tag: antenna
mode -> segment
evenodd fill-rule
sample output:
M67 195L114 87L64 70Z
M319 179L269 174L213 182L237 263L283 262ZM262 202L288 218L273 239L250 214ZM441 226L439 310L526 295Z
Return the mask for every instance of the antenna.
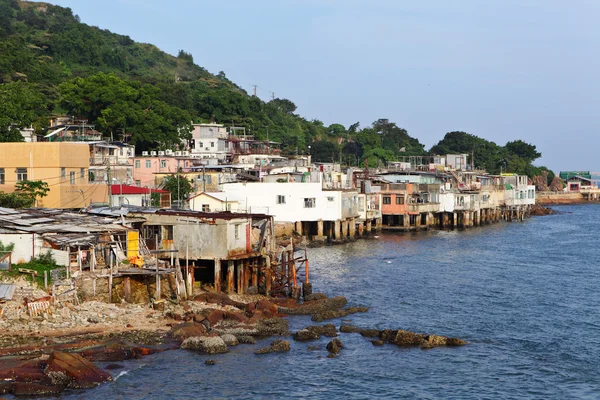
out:
M253 88L253 96L255 96L256 98L257 92L257 87L259 87L255 84L250 86L254 87Z

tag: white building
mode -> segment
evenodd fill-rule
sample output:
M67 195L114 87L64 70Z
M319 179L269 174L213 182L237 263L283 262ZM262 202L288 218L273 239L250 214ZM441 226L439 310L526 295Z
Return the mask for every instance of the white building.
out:
M239 209L239 203L238 199L226 194L222 192L202 192L188 199L190 209L195 211L208 212L220 212L224 211L237 212Z
M220 161L225 161L230 154L227 141L228 135L226 128L220 124L209 123L211 124L193 124L192 136L192 140L190 144L190 148L192 156L210 159L217 159Z

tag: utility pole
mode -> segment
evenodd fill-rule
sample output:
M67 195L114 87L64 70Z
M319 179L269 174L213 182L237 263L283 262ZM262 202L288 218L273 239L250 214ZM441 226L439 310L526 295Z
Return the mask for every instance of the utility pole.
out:
M276 93L272 92L271 93L272 97L271 95L273 101L275 98L275 94Z
M257 94L257 85L250 85L253 86L253 94L255 98Z
M106 163L107 161L107 185L108 193L109 207L112 207L113 203L112 200L111 185L110 166L110 158L107 158Z

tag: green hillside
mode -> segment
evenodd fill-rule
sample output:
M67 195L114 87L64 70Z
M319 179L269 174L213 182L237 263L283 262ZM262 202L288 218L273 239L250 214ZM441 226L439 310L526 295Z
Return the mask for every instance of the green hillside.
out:
M307 120L296 114L296 105L289 99L276 99L266 102L247 93L227 78L224 71L214 75L194 63L192 55L182 50L174 57L149 44L137 43L128 37L82 23L71 9L48 4L13 0L0 0L0 137L0 141L20 141L20 134L10 127L33 125L40 134L47 125L50 115L65 114L86 118L106 135L118 138L124 133L129 133L138 151L157 149L173 149L189 136L189 122L215 122L243 127L257 138L280 141L284 154L305 154L310 151L315 161L341 161L350 165L363 165L366 160L373 166L406 156L429 154L421 143L404 129L386 119L379 119L369 126L361 128L357 123L347 128L340 124L325 125L319 120ZM517 160L510 165L516 172L532 174L531 162L539 156L525 159L506 146L484 145L480 143L475 153L476 166L486 167L491 172L498 172L505 158ZM473 146L469 140L447 143L446 138L431 150L435 153L441 151L458 151L470 153Z

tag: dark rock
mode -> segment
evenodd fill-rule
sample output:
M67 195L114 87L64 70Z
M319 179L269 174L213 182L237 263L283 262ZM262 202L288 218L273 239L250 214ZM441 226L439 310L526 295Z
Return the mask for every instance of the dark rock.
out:
M335 338L327 344L326 349L332 354L338 354L343 347L343 344L339 338Z
M254 337L246 335L236 335L236 337L239 343L242 344L254 344L256 343L256 339Z
M170 336L174 338L182 341L190 337L203 336L207 334L207 329L203 324L195 322L186 322L173 326L170 331Z
M287 307L289 308L280 307L280 312L287 314L294 315L311 315L324 313L328 311L333 311L343 309L347 302L346 298L342 296L338 296L330 299L310 301L296 307Z
M466 344L467 344L467 342L461 339L457 338L447 338L446 345L449 346L462 346Z
M110 370L119 369L123 368L123 365L114 363L112 363L105 366L104 369Z
M310 351L314 351L322 349L321 348L321 346L317 345L313 345L315 346L308 346L308 350Z
M13 392L15 396L39 396L56 395L64 390L64 386L58 385L45 385L37 383L32 383L18 382L13 384Z
M362 329L358 327L348 324L343 323L340 327L340 332L345 333L359 333Z
M311 319L316 322L320 322L324 320L337 318L341 318L354 313L361 312L367 312L369 308L365 307L351 307L341 310L330 310L326 311L313 315Z
M382 346L386 343L382 340L372 340L371 343L375 346Z
M314 294L305 295L304 297L304 301L308 301L323 300L328 299L328 296L322 293L312 293Z
M270 346L256 351L255 352L257 355L270 353L275 352L286 352L290 351L290 342L279 339L276 339L278 340L273 341Z
M303 282L302 287L304 297L312 295L313 289L312 283L308 282Z
M323 325L320 325L310 326L306 328L308 329L319 334L320 335L330 337L336 337L338 334L335 325L331 324L327 324Z
M363 337L378 338L380 337L380 331L376 329L362 329L361 328L360 333Z
M398 330L391 343L401 346L420 346L425 340L425 335L407 331L402 330Z
M274 315L278 313L279 309L279 306L267 300L260 300L256 305L256 309L265 312L265 311Z
M281 336L285 336L289 335L289 328L288 321L284 319L275 317L277 318L272 318L261 320L256 324L257 336L273 336L277 335Z
M202 336L200 337L189 337L182 343L181 348L186 349L193 350L197 350L204 353L208 354L212 354L227 353L229 350L227 346L222 338L218 336Z
M94 364L77 354L53 351L48 360L44 373L49 376L53 383L60 385L65 385L71 388L90 388L96 386L101 383L112 380L110 374L98 368Z
M216 361L212 359L208 359L205 361L205 365L215 365L216 363Z
M207 318L211 326L212 327L213 327L218 323L222 321L225 317L225 313L223 311L219 310L213 310Z
M305 328L297 332L293 335L293 339L297 341L307 341L316 340L320 338L320 334L317 332Z
M240 309L245 310L246 308L246 304L232 300L225 294L217 293L204 293L194 297L194 301L216 304L233 306Z

